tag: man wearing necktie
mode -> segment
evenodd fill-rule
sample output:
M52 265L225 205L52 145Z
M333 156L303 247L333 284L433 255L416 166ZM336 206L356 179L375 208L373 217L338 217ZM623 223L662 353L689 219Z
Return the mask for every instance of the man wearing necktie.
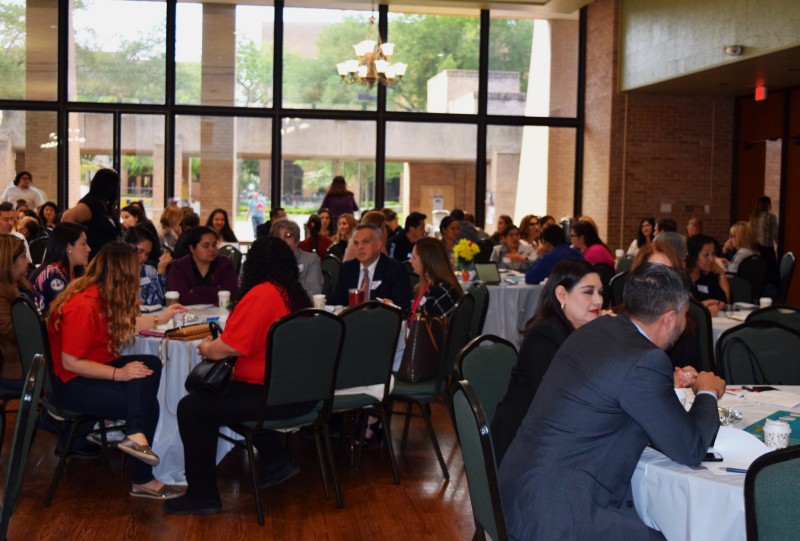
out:
M411 287L407 270L401 263L383 254L382 250L384 241L382 231L372 224L363 224L356 228L352 241L356 252L356 259L345 262L341 266L332 301L336 305L348 305L348 289L357 288L363 290L365 300L376 299L395 304L405 311L409 310L411 302Z

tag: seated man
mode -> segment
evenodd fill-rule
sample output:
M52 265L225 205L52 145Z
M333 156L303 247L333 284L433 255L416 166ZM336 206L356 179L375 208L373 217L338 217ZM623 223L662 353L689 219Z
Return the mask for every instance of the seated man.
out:
M562 227L554 224L545 227L540 236L539 245L537 252L538 257L527 270L525 276L525 282L528 284L538 284L548 277L553 268L559 261L569 259L583 259L582 254L577 250L570 247L566 241L566 236Z
M410 311L411 299L411 288L407 270L401 263L382 253L382 231L373 224L362 224L356 228L352 241L355 248L356 259L342 263L333 295L332 305L348 305L348 289L359 288L365 291L365 300L374 299L381 299L392 302L406 312Z
M521 540L604 539L663 539L660 533L647 527L639 518L633 506L630 482L640 455L649 443L680 464L699 465L719 428L717 400L725 391L725 382L712 373L700 372L693 385L696 396L691 412L686 412L674 393L673 367L665 351L684 330L688 305L688 292L678 272L660 264L643 264L629 274L624 288L625 310L623 315L601 317L580 327L567 338L555 356L516 435L500 465L499 482L510 539Z
M300 240L300 230L298 225L294 222L286 218L281 218L276 220L272 221L270 235L281 239L293 250L298 266L300 282L310 298L314 295L322 293L324 282L322 274L320 258L315 254L298 249L298 244Z
M417 240L426 236L425 225L426 215L418 212L412 212L406 217L404 229L400 230L388 240L388 255L399 261L404 262L410 259L413 247Z

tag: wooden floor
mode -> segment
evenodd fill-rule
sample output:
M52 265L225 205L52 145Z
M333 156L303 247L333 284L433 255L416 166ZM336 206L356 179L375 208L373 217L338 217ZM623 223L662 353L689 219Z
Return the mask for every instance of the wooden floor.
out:
M340 440L333 441L346 507L337 510L334 497L325 500L312 440L294 435L290 441L290 449L302 472L282 486L261 491L267 513L265 526L259 526L244 452L238 449L231 452L218 467L218 480L223 506L222 514L205 517L175 516L163 514L162 503L129 497L130 472L120 470L120 455L112 450L112 471L108 470L102 459L71 460L58 488L52 507L44 508L43 500L57 461L54 454L55 438L48 432L38 431L31 449L18 508L12 517L8 535L8 540L147 540L151 539L208 540L266 539L283 540L466 540L472 538L474 527L461 455L447 411L441 402L433 406L433 421L451 476L449 483L444 480L421 419L413 419L407 449L400 452L401 417L394 417L394 438L401 476L401 485L394 485L386 449L368 449L364 451L360 468L351 472ZM11 436L9 427L6 434L0 465L4 477ZM13 414L8 424L13 428Z

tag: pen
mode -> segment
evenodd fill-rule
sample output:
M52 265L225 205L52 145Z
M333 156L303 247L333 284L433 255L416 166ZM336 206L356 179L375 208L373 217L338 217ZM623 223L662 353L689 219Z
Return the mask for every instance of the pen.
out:
M729 467L721 467L720 469L730 473L737 473L746 474L748 470L744 469Z

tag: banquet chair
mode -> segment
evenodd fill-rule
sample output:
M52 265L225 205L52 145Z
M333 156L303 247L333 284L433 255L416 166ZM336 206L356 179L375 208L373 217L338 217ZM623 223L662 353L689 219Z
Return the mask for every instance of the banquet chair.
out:
M7 473L5 480L2 504L0 511L0 539L5 540L11 517L15 510L21 489L22 482L31 442L36 429L38 419L37 410L42 391L44 371L44 355L35 355L29 363L30 367L24 380L13 440L8 460Z
M475 298L475 308L473 312L469 335L471 339L481 335L488 310L489 302L489 291L485 284L478 282L472 282L466 290Z
M695 335L699 344L701 371L716 372L716 365L714 355L713 333L711 316L709 311L701 302L691 297L690 296L689 301L688 315L694 323L695 329Z
M415 383L397 380L390 395L390 423L392 414L401 412L392 412L391 405L398 400L406 401L405 421L401 445L401 449L405 449L414 404L419 408L432 444L438 459L444 478L449 480L449 473L436 437L429 415L429 405L442 394L448 394L448 380L454 376L454 363L459 350L469 341L469 333L475 302L471 294L467 293L458 302L450 315L443 347L439 373L437 377ZM448 408L450 404L448 399Z
M240 250L235 246L230 244L225 244L219 248L218 254L227 257L233 264L237 277L240 272L242 261L242 254Z
M757 458L749 467L745 478L744 489L746 533L748 541L781 541L795 538L800 528L800 500L797 496L797 487L800 480L800 446L794 446L767 453Z
M364 441L368 413L373 412L381 421L396 485L400 482L386 410L390 390L391 372L402 322L402 315L399 309L377 301L369 301L345 310L339 315L345 326L345 336L336 377L336 382L332 413L360 413L362 418L358 441ZM340 394L344 390L373 385L383 385L381 398L366 393L352 394Z
M750 313L745 320L747 322L763 320L773 321L794 329L800 331L800 307L785 305L774 305L756 310Z
M728 383L734 385L749 384L784 385L800 385L800 359L797 354L800 349L800 332L775 322L762 320L743 323L731 328L722 333L716 344L718 375Z
M48 239L47 237L41 237L32 241L29 246L29 249L32 263L35 265L41 264L44 258L46 250Z
M459 379L469 381L485 414L487 424L491 425L497 406L507 392L512 370L517 361L518 352L512 343L500 337L487 334L474 338L461 350L456 361L456 367Z
M611 300L611 292L610 281L615 277L615 272L613 268L604 264L600 263L592 266L600 277L603 287L603 299L604 297L603 308L605 309L609 307Z
M753 290L751 282L738 274L726 273L730 288L729 303L744 302L749 303L753 303Z
M11 312L13 326L25 372L30 370L32 359L37 355L43 355L45 367L43 381L45 393L42 401L43 409L42 415L51 415L55 418L70 423L70 428L66 443L62 445L61 438L57 438L57 449L60 457L45 498L45 508L50 505L58 483L81 426L88 422L97 422L101 428L92 431L100 434L104 454L108 447L106 432L110 430L120 430L119 426L106 428L103 418L71 411L62 407L58 387L54 384L56 377L51 356L47 332L44 322L32 302L23 296L13 302ZM107 455L106 460L110 467Z
M265 524L257 478L254 438L264 433L279 430L305 427L313 431L323 482L325 497L329 497L327 479L323 456L327 457L338 507L343 507L342 495L332 458L330 435L328 423L332 407L335 379L344 337L344 324L341 319L323 310L304 309L279 319L269 329L267 343L266 367L260 403L255 420L231 424L229 428L243 436L254 490L259 525ZM317 403L310 411L292 418L274 420L266 418L268 410L273 407L308 402ZM321 438L326 448L323 452Z
M786 252L782 257L779 264L779 266L780 301L785 304L788 293L790 283L792 278L796 263L796 258L793 252Z
M495 541L504 541L508 539L504 518L502 502L498 484L493 446L490 429L490 422L485 415L479 399L471 383L467 381L460 381L452 398L452 406L455 418L456 429L460 444L476 529L476 533L473 539L485 539L486 532Z
M616 266L616 272L621 273L629 271L633 261L635 257L633 254L626 254L618 260Z
M341 262L339 258L332 254L328 254L323 259L321 263L321 269L324 277L326 273L329 275L331 285L329 293L325 293L328 300L332 294L338 279Z
M10 403L19 399L20 397L20 392L18 388L14 388L14 385L9 383L8 387L0 384L0 447L4 439L7 413L12 413L16 410L9 410L8 408Z
M751 299L744 301L757 304L762 292L767 271L767 262L759 255L753 255L746 258L740 263L737 274L750 282L752 288Z
M626 270L615 275L610 279L608 287L610 298L610 306L619 306L623 304L623 294L625 282L628 273Z

